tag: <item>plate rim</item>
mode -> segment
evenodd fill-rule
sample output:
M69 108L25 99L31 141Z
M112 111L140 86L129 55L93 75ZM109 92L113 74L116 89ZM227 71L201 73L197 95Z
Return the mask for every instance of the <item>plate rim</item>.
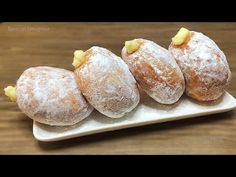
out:
M114 131L122 129L132 128L142 126L153 124L161 123L166 122L175 121L183 119L199 117L201 116L214 114L226 112L232 110L236 108L236 99L230 93L226 92L224 93L230 96L231 101L228 107L224 107L214 110L208 111L207 113L207 110L202 112L196 113L189 113L184 115L180 115L174 116L170 118L157 119L153 120L144 121L131 123L121 125L113 127L114 126L111 126L104 128L86 131L79 134L70 134L53 138L49 138L41 136L38 136L36 132L37 124L42 124L33 120L33 137L39 141L46 142L52 142L65 140L73 138L85 136L95 134L106 132Z

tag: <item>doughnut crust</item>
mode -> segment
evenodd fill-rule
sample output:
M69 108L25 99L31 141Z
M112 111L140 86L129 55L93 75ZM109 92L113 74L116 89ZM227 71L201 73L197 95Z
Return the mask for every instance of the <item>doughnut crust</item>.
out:
M75 69L75 74L77 81L82 93L91 105L101 113L111 118L118 118L124 116L125 113L129 112L135 108L139 102L140 97L136 82L129 70L128 67L121 58L117 56L105 48L95 46L86 51L86 60L82 65Z
M219 48L214 41L209 38L201 33L200 32L190 31L190 38L186 42L181 45L177 46L170 43L169 50L176 60L182 71L184 75L186 83L186 94L196 100L201 101L212 101L217 99L223 94L225 89L229 82L231 77L231 73L225 56L223 52Z
M140 47L133 53L129 54L124 46L122 50L122 57L129 67L137 82L144 91L151 97L158 102L164 104L172 104L178 101L183 93L185 88L185 84L183 75L180 69L172 55L165 49L153 42L149 40L141 39L135 39L139 44L140 42Z
M93 109L86 101L83 97L77 85L73 72L64 69L42 66L38 67L33 67L26 69L17 81L16 90L17 103L22 112L23 112L32 119L38 122L45 124L57 126L63 126L72 125L79 122L85 118L91 113Z

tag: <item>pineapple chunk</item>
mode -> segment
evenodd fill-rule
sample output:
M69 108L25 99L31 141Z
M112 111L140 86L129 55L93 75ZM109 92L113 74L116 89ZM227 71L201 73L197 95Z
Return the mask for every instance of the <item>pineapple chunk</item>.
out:
M16 87L11 86L7 86L5 89L4 87L5 95L9 97L11 101L15 102L16 100Z
M125 45L127 53L129 54L133 53L139 49L140 45L140 44L137 40L133 39L135 40L127 41L126 40Z
M186 38L187 40L190 34L190 31L187 29L182 27L172 39L173 44L175 45L179 45L183 44L186 40Z
M74 53L74 57L72 65L76 68L80 66L85 60L85 56L86 52L84 52L81 50L76 50Z

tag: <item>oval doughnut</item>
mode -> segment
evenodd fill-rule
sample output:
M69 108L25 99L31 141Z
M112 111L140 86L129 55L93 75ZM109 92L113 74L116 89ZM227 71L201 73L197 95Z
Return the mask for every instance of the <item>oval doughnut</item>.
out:
M85 52L81 51L76 51L74 60L73 64L76 68L75 70L75 74L78 84L80 87L81 91L90 104L97 110L101 113L111 118L118 118L123 116L135 108L139 102L140 97L138 89L135 80L130 72L128 67L122 59L106 49L101 47L94 46Z
M17 81L16 88L16 101L20 109L28 116L32 119L38 122L45 124L59 126L63 126L72 125L77 123L87 117L91 113L93 109L86 101L83 97L77 85L75 80L74 73L70 71L63 69L51 67L42 66L40 67L31 67L24 71Z

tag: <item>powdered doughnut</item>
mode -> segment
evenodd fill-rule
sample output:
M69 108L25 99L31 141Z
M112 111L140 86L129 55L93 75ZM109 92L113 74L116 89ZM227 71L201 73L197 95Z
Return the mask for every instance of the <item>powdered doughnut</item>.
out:
M86 101L83 97L77 85L75 80L74 73L70 71L64 69L49 67L32 67L24 71L23 73L17 81L16 88L16 101L20 109L28 116L32 119L36 121L41 123L50 125L61 126L72 125L77 123L87 117L91 113L93 109Z
M184 75L186 82L186 93L191 97L199 101L212 101L218 99L223 93L230 80L231 74L226 58L223 52L219 48L214 41L209 38L201 33L200 32L190 31L184 28L182 28L173 39L172 43L170 44L169 49L179 65Z
M111 118L118 118L124 116L124 114L129 112L135 108L139 102L140 97L136 82L129 70L128 66L124 62L121 58L117 56L105 48L94 46L85 52L81 51L75 51L75 55L73 65L76 67L75 72L77 82L83 94L90 104L101 113Z
M172 104L178 101L184 91L185 87L184 78L179 67L176 62L172 55L165 49L153 42L148 40L142 39L135 39L131 41L127 41L125 46L122 50L122 57L129 67L133 75L142 89L150 96L155 100L160 103L165 104Z

